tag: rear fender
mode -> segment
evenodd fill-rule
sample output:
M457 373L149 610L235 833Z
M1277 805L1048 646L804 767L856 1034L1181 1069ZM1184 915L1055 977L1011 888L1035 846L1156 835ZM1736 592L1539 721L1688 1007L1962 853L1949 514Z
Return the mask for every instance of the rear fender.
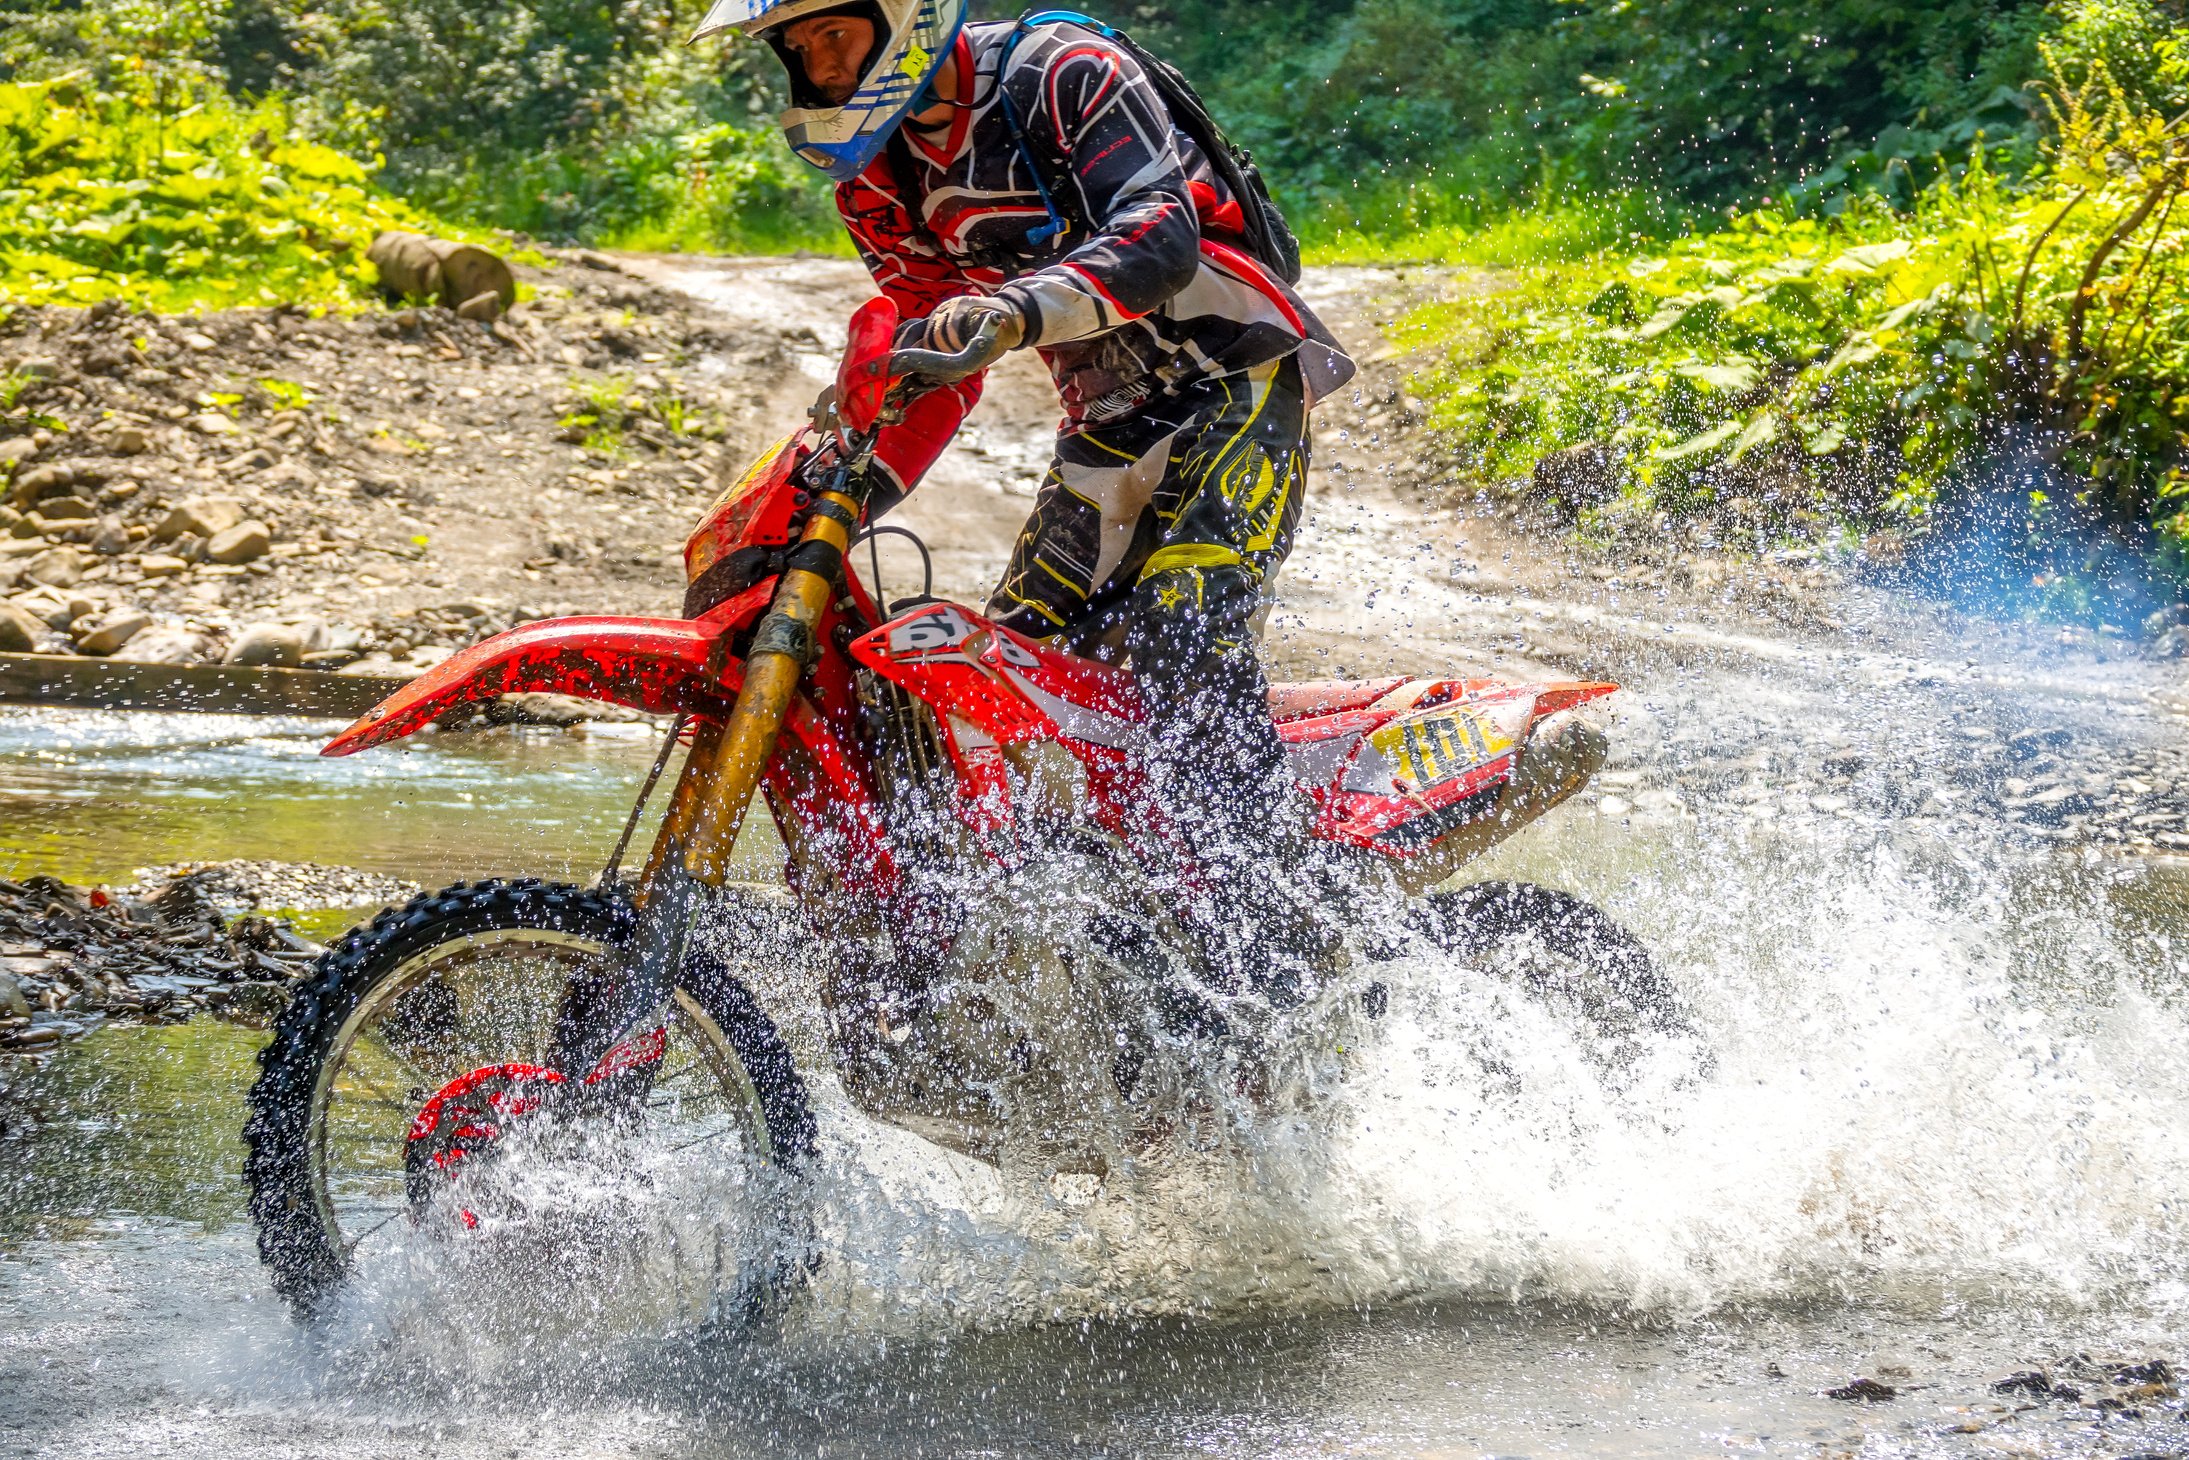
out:
M728 637L765 611L776 582L770 577L694 620L595 616L555 619L521 625L459 652L380 703L322 748L323 755L342 756L404 737L463 705L514 693L547 692L622 704L653 713L724 714L741 681L741 663L729 659Z

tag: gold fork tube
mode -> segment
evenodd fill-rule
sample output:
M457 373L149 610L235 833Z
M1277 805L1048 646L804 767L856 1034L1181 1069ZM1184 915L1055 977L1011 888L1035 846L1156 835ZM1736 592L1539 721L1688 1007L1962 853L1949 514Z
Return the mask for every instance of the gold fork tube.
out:
M768 613L761 621L745 663L743 683L704 778L692 798L691 823L680 842L685 872L704 885L719 886L725 879L739 831L773 752L808 661L799 646L810 646L833 591L834 565L826 572L796 566L783 573ZM817 510L808 522L800 546L824 545L833 564L840 565L851 532L845 521ZM856 521L859 509L853 499L830 491L821 495L821 504L835 504L849 521Z

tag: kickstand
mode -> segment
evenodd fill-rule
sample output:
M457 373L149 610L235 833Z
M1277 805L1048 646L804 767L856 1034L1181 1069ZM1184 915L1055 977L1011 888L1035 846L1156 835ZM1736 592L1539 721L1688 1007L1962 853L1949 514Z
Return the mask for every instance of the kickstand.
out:
M615 888L620 883L620 867L652 794L689 720L689 715L679 714L669 727L661 748L640 788L634 805L616 845L596 885L605 890Z

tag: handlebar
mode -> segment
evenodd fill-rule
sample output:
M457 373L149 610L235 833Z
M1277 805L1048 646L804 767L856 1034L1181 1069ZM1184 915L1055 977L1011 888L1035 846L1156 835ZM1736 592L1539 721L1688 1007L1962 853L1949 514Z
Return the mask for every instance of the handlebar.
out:
M1004 352L996 348L1001 322L991 317L982 323L962 349L955 352L909 349L894 351L890 357L888 369L891 376L915 376L937 384L950 384L970 377L993 363Z

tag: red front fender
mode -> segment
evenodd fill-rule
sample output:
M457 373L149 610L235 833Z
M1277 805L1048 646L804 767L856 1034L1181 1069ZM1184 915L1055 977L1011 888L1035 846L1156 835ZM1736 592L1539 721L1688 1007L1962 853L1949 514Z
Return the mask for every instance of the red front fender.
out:
M740 666L718 651L723 637L764 611L775 586L771 578L724 603L697 620L596 616L564 618L524 624L458 652L380 703L322 748L322 755L342 756L411 734L460 705L513 693L546 692L619 703L654 713L724 714L738 687Z

